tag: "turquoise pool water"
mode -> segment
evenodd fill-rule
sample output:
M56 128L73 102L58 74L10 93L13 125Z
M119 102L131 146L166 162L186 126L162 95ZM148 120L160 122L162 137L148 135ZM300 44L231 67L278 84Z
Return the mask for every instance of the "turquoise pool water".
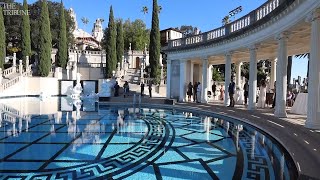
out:
M26 98L15 103L10 104L8 100L1 105L0 152L0 179L7 179L160 179L296 179L296 171L290 157L272 138L252 127L233 120L213 115L205 115L190 111L186 112L168 109L141 107L134 107L130 105L100 105L91 101L77 102L73 105L68 99L59 99L52 102L40 102Z

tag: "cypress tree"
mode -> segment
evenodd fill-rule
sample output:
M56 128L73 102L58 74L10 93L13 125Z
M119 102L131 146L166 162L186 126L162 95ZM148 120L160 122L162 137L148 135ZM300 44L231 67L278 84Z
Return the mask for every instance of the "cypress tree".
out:
M111 5L110 7L110 11L109 18L107 35L106 42L106 74L107 78L112 76L112 71L115 70L116 70L116 58L117 60L116 51L116 26L114 21L113 10Z
M160 47L161 49L160 40L159 20L158 14L159 12L159 7L157 3L157 0L153 0L153 4L152 21L152 25L150 35L149 54L149 58L151 70L151 77L156 79L158 81L160 78L160 67L159 63L160 55Z
M122 59L124 52L124 45L123 28L122 22L120 19L119 22L117 24L117 39L116 43L117 53L117 62L120 62L120 68L122 65Z
M48 10L47 2L46 0L42 0L41 10L40 21L40 31L39 40L40 38L39 47L39 75L44 77L48 76L50 71L51 65L51 59L52 43L52 39L50 27L49 13Z
M23 63L26 64L26 56L31 56L31 46L30 29L30 20L28 15L24 15L23 17L22 15L22 53ZM27 0L24 0L23 5L24 12L28 10L28 7Z
M0 68L4 69L3 68L3 66L5 59L6 53L6 49L5 38L6 40L5 31L4 20L2 7L0 7Z
M61 0L60 18L60 26L59 37L58 48L57 59L57 63L56 61L57 66L64 68L66 67L68 57L67 44L67 39L66 22L64 12L64 6L62 1Z

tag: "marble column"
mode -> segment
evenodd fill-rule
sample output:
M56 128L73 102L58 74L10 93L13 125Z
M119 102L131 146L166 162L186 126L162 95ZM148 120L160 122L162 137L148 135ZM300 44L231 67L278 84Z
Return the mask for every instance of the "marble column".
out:
M208 84L208 59L206 58L202 60L202 80L203 80L201 84L202 84L201 101L202 103L206 103L208 102L207 98Z
M239 87L241 90L243 88L241 82L241 68L243 63L242 62L238 62L234 65L236 65L236 87Z
M180 102L184 102L186 97L186 84L185 86L186 82L186 60L182 59L184 60L180 60L180 79L179 96L179 100Z
M167 75L166 90L166 98L170 99L171 97L171 60L167 60Z
M277 58L273 58L272 60L271 58L271 70L270 85L270 89L274 89L274 84L276 80L276 72L277 62Z
M255 110L256 108L256 103L257 79L257 55L256 50L258 49L254 46L253 46L251 47L250 48L250 65L249 70L250 68L249 75L249 89L248 106L248 110Z
M194 75L194 64L191 60L190 74L190 81L193 85L194 81L193 77Z
M19 60L19 72L21 76L23 73L23 64L22 60Z
M277 36L278 44L278 60L276 76L277 81L276 82L276 108L274 113L276 117L287 117L286 108L286 102L287 82L287 66L288 62L287 51L287 44L288 36L286 33L282 33Z
M225 72L225 90L224 105L227 106L229 105L229 98L228 87L230 83L231 79L231 55L232 57L231 53L227 53L226 56Z
M209 64L208 67L208 74L207 78L209 78L207 80L208 84L207 82L208 86L206 87L208 87L208 91L212 91L212 87L211 89L213 83L212 76L212 67L213 69L212 64ZM213 91L212 94L213 96Z
M320 44L320 9L316 9L309 18L309 20L312 24L311 29L311 45L309 65L309 72L313 73L309 73L308 86L308 105L307 120L305 124L306 127L312 129L320 129L320 82L319 84L320 78L320 50L319 52Z
M13 53L13 67L16 67L16 53Z
M198 64L199 71L198 74L198 78L197 82L201 82L202 84L203 80L202 78L203 70L202 64Z

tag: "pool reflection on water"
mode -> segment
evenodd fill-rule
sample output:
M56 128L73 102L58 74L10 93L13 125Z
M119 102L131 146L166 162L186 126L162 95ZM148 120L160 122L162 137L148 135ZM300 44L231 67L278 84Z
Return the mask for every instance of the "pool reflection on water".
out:
M106 178L120 179L124 178L131 179L225 179L296 179L296 170L290 157L280 145L267 135L248 125L229 119L213 116L206 116L191 111L185 112L174 110L123 105L105 105L90 101L73 101L67 98L51 98L45 101L40 101L36 98L1 99L0 155L1 153L0 172L1 179L19 178L68 179L89 179Z

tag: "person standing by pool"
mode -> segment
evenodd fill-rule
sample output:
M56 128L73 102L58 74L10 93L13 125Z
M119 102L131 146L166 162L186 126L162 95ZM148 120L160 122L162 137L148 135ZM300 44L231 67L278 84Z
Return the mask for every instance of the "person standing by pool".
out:
M274 97L272 106L272 110L275 106L276 100L276 80L274 83L274 90L273 88L274 93Z
M221 85L220 90L220 100L224 100L224 92L223 85Z
M141 88L141 96L144 96L144 90L145 84L142 82L140 86Z
M188 101L191 101L191 97L193 93L192 94L193 87L191 81L188 86L188 90L187 93L188 97Z
M124 99L127 95L128 97L129 89L129 85L127 81L126 80L123 87L124 91Z
M231 78L231 81L228 88L228 91L230 99L230 103L228 107L234 107L235 103L234 99L235 89L235 83L233 82L233 78Z
M244 97L245 105L247 105L247 103L249 92L249 88L248 79L245 79L245 83L243 88L244 90Z
M115 91L114 96L117 97L119 96L119 91L120 85L119 87L118 83L117 81L114 87Z
M214 98L216 95L216 86L215 81L212 86L212 91Z
M150 99L152 96L152 82L150 81L148 85L149 93Z
M201 84L202 83L198 82L197 91L197 103L200 103L201 101L201 91L202 89Z
M197 92L198 84L199 83L195 82L193 88L193 96L194 102L197 102Z

